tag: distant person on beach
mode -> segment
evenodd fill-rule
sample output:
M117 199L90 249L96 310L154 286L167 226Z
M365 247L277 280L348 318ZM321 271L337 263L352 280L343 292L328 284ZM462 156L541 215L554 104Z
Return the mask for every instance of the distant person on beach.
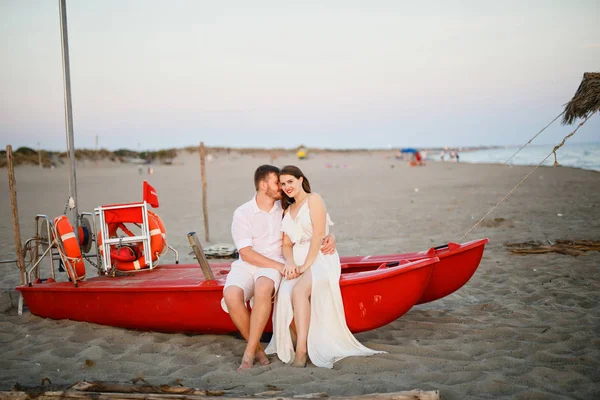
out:
M349 356L364 356L382 353L367 348L358 342L347 327L339 283L341 272L340 258L337 251L330 254L323 254L320 250L322 241L328 233L329 226L334 224L330 220L321 196L312 192L309 182L300 169L294 166L285 166L280 173L279 178L283 192L282 204L284 215L281 227L283 234L283 255L285 259L284 277L276 297L273 318L273 334L271 342L265 350L267 354L276 353L283 362L290 363L297 367L305 367L309 358L315 366L331 368L335 362Z
M450 155L450 159L455 162L457 162L459 161L459 157L458 152L456 149L452 149Z
M270 363L260 344L260 339L270 316L272 305L272 299L278 289L285 266L285 260L282 255L282 237L281 228L283 209L280 201L282 196L277 167L269 165L262 165L255 170L254 179L256 194L253 198L236 209L232 224L232 236L241 258L233 262L224 287L222 305L243 337L248 341L239 370L250 369L256 360L263 366ZM335 253L335 238L330 235L323 240L321 251L325 254ZM252 312L247 309L246 302L253 299Z
M419 151L418 150L415 154L414 152L415 162L418 166L424 165L424 163L422 159L422 157Z

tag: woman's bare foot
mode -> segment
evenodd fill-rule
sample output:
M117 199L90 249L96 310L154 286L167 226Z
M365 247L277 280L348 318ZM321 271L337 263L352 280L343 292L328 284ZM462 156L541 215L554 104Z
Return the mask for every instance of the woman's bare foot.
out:
M270 361L268 357L264 351L261 350L257 352L256 358L259 363L260 364L264 366L270 364Z
M308 357L306 353L304 354L302 354L296 353L294 361L292 365L294 367L298 367L302 368L306 367L308 361Z
M294 328L290 332L293 346L296 347L297 343L297 335Z
M249 369L253 366L254 362L254 357L248 354L244 353L241 364L240 365L237 370L239 371L243 371Z

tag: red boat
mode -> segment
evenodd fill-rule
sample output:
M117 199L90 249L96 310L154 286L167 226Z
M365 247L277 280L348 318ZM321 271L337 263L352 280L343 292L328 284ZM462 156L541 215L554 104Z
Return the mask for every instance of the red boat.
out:
M70 282L43 282L17 287L21 292L30 311L37 316L55 319L68 319L133 329L169 332L228 333L237 331L227 314L222 309L220 303L226 275L229 270L229 264L212 264L215 280L205 280L201 270L197 265L162 265L150 271L121 277L99 276L79 282L77 288ZM419 300L429 281L434 264L438 262L438 258L432 257L411 262L377 263L351 263L344 269L340 282L348 326L354 333L377 328L393 321L405 313ZM361 272L352 271L355 265Z
M29 309L34 314L46 318L75 320L126 328L167 332L226 333L237 331L228 316L221 308L220 303L224 281L231 263L216 263L211 265L215 280L206 280L197 265L164 265L148 271L120 277L100 276L80 281L76 287L70 282L40 282L17 287L22 293ZM459 245L450 243L447 247L429 250L425 252L365 257L343 257L342 275L340 283L347 322L352 332L359 332L374 329L394 321L408 311L413 305L433 300L453 292L466 283L479 264L487 238Z

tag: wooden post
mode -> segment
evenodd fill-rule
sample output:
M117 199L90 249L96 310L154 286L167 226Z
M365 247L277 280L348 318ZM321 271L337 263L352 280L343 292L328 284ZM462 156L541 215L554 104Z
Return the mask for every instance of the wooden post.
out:
M40 142L38 142L38 158L39 168L43 168L42 161L42 154Z
M6 149L8 176L10 191L13 222L13 229L15 245L15 249L17 258L17 265L20 271L20 279L21 285L25 285L25 265L22 250L18 212L16 185L14 170L12 150L12 146L7 144Z
M205 241L210 243L209 234L208 218L207 203L207 184L206 180L205 153L204 143L202 141L200 144L200 156L201 168L202 190L202 202L204 219Z
M191 246L194 252L198 262L203 272L204 276L206 280L214 280L215 278L211 268L206 258L202 247L199 241L195 232L191 232L187 235Z

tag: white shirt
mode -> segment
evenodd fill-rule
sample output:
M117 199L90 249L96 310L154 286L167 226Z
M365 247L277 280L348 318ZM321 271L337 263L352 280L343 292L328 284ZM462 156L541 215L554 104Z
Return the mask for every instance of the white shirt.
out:
M234 213L232 225L232 235L235 246L238 250L249 246L258 253L264 256L277 261L283 262L282 251L282 237L281 226L283 210L280 201L276 201L270 211L266 212L260 209L255 197L237 208ZM235 261L232 265L246 264L241 258Z

